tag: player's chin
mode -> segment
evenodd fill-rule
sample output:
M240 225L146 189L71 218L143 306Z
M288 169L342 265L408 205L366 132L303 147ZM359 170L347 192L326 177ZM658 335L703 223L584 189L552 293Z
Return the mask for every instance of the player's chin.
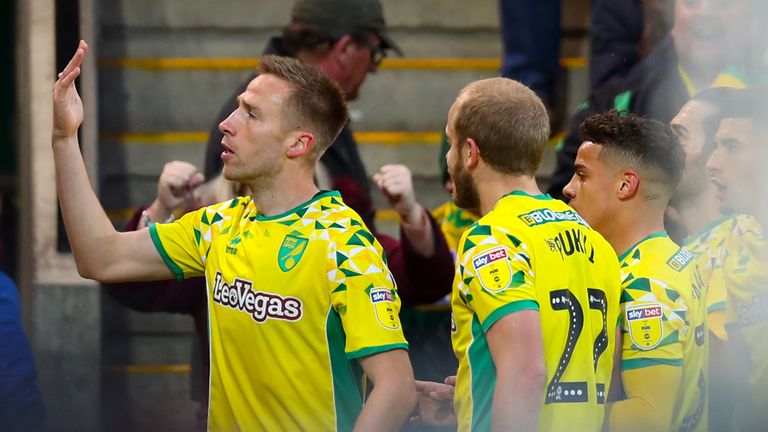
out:
M222 171L222 175L226 180L238 182L240 177L234 169L233 169L225 163L224 167Z

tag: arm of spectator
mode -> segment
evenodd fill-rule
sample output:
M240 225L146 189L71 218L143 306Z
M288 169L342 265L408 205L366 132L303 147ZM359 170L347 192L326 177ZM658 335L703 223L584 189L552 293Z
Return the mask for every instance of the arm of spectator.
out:
M449 294L452 286L454 269L453 257L437 222L415 199L410 171L404 165L386 165L374 176L374 180L402 219L400 242L381 234L376 235L388 256L388 264L397 282L399 293L404 305L411 306L434 303Z
M373 177L374 182L389 202L390 206L397 212L401 219L401 225L402 231L412 244L415 250L423 256L428 257L434 253L434 239L429 224L428 212L416 201L411 172L405 165L384 165Z
M193 204L195 188L203 183L204 178L194 165L181 161L173 161L165 164L157 185L157 196L153 203L146 210L148 221L144 218L139 219L138 229L144 228L147 222L162 222L167 220L173 215L174 211L187 208Z
M148 230L125 233L117 232L106 215L91 186L80 149L77 132L84 119L84 114L82 101L75 87L75 80L80 74L80 66L88 50L87 43L81 41L75 54L63 71L59 74L53 90L53 111L52 146L56 171L56 184L65 225L78 271L84 277L104 281L170 279L173 274L160 255L154 245Z
M454 272L453 258L437 225L428 215L434 228L433 235L441 242L437 244L436 253L430 257L426 258L415 252L406 239L401 242L391 237L381 233L376 233L376 237L387 255L387 264L398 286L398 293L404 306L414 306L434 303L450 293L452 287Z

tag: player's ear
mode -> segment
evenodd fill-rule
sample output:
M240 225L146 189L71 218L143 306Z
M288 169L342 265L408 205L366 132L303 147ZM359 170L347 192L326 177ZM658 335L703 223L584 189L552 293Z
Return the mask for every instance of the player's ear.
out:
M638 193L640 181L638 174L633 170L629 169L621 172L618 183L617 195L620 200L624 200L633 198Z
M294 135L291 143L287 151L287 156L290 158L298 158L307 155L315 145L314 135L306 131L301 131Z
M471 138L467 138L465 144L464 148L460 155L461 157L465 158L465 165L467 169L474 169L477 165L479 161L480 156L479 152L479 148L476 142Z

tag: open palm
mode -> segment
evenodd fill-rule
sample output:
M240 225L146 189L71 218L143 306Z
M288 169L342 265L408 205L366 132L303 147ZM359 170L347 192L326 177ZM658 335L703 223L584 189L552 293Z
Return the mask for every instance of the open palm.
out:
M82 101L76 89L74 81L80 74L80 67L88 50L88 46L86 42L80 41L77 51L62 72L58 74L58 78L54 85L53 96L53 137L63 138L73 136L83 121L84 116Z

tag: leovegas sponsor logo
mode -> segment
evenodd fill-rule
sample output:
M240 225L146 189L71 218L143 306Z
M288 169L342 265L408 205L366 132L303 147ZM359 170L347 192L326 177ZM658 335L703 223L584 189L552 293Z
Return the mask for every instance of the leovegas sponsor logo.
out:
M221 273L217 271L214 278L213 297L214 302L223 306L250 314L256 322L262 323L269 319L276 319L290 321L296 321L302 318L302 303L300 299L293 297L283 297L276 294L252 290L253 283L247 280L235 278L231 284L224 282Z

